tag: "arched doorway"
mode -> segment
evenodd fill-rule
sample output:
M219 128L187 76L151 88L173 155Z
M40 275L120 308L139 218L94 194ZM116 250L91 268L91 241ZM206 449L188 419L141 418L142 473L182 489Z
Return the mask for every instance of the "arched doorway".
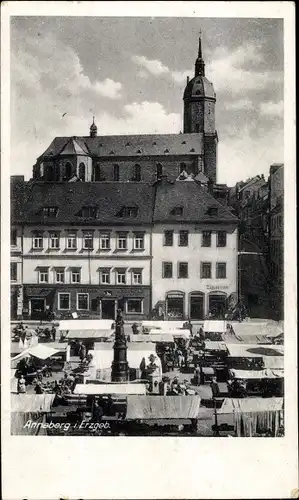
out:
M203 320L204 318L204 293L199 291L195 291L190 293L189 310L189 316L191 320Z
M224 319L226 313L227 299L227 294L224 292L216 291L209 293L208 300L208 311L211 316L216 319Z
M179 320L184 318L184 311L185 293L180 291L171 291L166 294L166 318L169 320Z

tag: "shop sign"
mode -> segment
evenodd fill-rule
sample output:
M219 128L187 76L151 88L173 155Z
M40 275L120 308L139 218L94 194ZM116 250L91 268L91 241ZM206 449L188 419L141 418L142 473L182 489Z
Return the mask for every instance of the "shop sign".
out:
M223 286L219 285L218 286L216 285L207 285L207 289L210 290L226 290L230 287L227 285L221 285Z

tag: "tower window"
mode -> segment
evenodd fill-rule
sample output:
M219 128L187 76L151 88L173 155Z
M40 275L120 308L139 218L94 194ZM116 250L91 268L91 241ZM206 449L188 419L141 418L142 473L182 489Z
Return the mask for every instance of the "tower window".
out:
M187 163L181 163L180 166L180 174L184 171L186 171L186 167L187 169L186 164Z
M195 92L196 95L200 95L201 92L198 90Z
M134 164L133 175L132 181L140 182L141 180L141 169L140 165L136 164L135 166Z
M191 148L190 152L195 152L195 149L193 148Z
M198 134L200 130L200 126L198 122L196 125L196 131Z
M164 153L169 153L169 151L170 150L166 149L165 148Z
M119 181L119 165L114 165L114 171L113 173L114 177L114 181Z
M161 164L159 162L156 167L156 176L157 180L161 178L163 174L163 168Z

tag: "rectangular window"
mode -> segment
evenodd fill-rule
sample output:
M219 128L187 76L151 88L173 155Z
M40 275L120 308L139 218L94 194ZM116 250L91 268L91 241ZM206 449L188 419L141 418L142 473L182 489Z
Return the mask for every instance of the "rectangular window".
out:
M78 293L77 296L77 310L88 310L89 308L89 294L87 293Z
M58 309L61 310L69 310L70 308L70 294L68 293L58 293Z
M13 281L17 281L17 263L11 263L10 266L10 280Z
M83 249L92 250L93 248L93 231L84 231L83 234Z
M132 271L132 284L135 285L142 284L142 269L136 269Z
M201 264L201 278L204 279L210 279L211 277L211 263L204 262L202 263Z
M170 262L163 262L162 265L162 274L163 278L172 278L173 274L172 269L172 263Z
M34 231L32 235L32 248L35 249L43 249L43 232L41 231Z
M64 283L65 281L65 269L63 268L56 268L54 272L55 274L55 282L58 283Z
M68 232L66 240L66 245L67 249L72 250L78 249L77 248L77 232L73 231L69 231L71 232Z
M226 263L216 263L216 278L219 279L225 279L226 277Z
M119 269L117 272L117 284L126 284L126 269Z
M127 233L123 232L119 232L118 234L117 232L117 249L120 250L127 250Z
M143 250L144 248L144 233L143 233L138 232L134 233L134 250Z
M79 217L86 218L97 218L98 216L98 208L94 206L84 206L86 207L82 207L80 211L78 213Z
M56 217L58 213L58 208L56 207L43 207L43 215L47 217Z
M17 244L17 230L15 229L11 229L10 236L10 243L12 246L16 246Z
M108 268L104 268L100 270L100 284L110 284L110 269Z
M168 231L164 231L164 246L173 246L173 231L171 230L166 230Z
M179 230L179 246L183 246L184 247L188 246L188 242L189 232L185 230L181 230L180 232Z
M217 247L225 247L226 245L227 235L226 231L218 231L217 234Z
M178 278L188 278L188 263L184 262L180 262L178 266Z
M100 249L103 250L109 250L111 249L110 238L110 232L104 232L100 234Z
M127 303L126 301L127 307L127 313L133 313L138 314L136 313L142 314L143 310L143 300L141 299L127 299Z
M77 268L73 268L72 270L71 268L71 283L73 284L80 283L81 281L81 269Z
M52 249L59 249L60 244L60 240L59 233L57 232L50 232L49 235L49 248Z
M48 268L40 268L39 271L39 283L48 283L49 281L49 272Z
M202 234L202 247L211 247L211 231L203 231Z

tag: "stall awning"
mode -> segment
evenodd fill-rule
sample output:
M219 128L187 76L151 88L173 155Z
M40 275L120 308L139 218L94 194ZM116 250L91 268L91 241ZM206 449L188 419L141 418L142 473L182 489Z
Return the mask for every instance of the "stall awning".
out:
M156 329L150 329L149 334L154 336L159 335L163 335L167 334L172 335L176 338L183 338L187 339L191 336L190 331L191 330L185 329L173 328L164 327L166 328Z
M89 330L71 330L67 333L66 338L69 340L76 339L81 340L86 339L84 340L89 339L93 340L103 338L107 339L113 335L113 331L111 329L109 330L87 329Z
M222 351L227 352L226 342L210 341L206 341L204 342L205 348L205 350L212 351Z
M59 321L58 329L63 331L80 330L111 330L114 322L111 320L85 320L74 319L70 320L63 320Z
M258 370L243 370L233 369L229 370L230 374L235 378L238 379L257 380L266 379L270 379L283 378L284 374L283 370L275 370L267 368L268 369Z
M11 394L11 412L23 412L27 413L34 412L50 412L56 394L44 394L38 395L34 394L28 395L30 394Z
M160 358L156 355L155 348L149 347L154 344L148 344L144 343L140 344L132 344L128 344L127 355L127 360L130 368L139 369L143 358L145 358L146 363L150 362L149 361L149 356L153 354L156 357L155 362L159 367L160 372L162 373L161 362ZM114 353L113 349L111 345L109 345L109 348L99 349L88 351L92 354L93 358L92 364L99 370L107 369L111 369L112 362L114 357ZM140 349L134 349L134 347L139 345L143 347Z
M146 388L144 384L139 384L127 383L125 384L77 384L74 390L74 394L95 395L111 394L112 395L146 395Z
M150 334L143 334L138 335L134 334L130 336L130 341L133 342L150 342L155 343L159 342L168 343L174 343L174 335L168 333L152 334L152 332L148 333Z
M208 321L204 321L203 329L204 333L225 333L227 329L227 323L226 321L206 320Z
M257 337L259 342L267 339L267 337L275 337L281 334L282 330L281 326L277 323L267 322L259 322L261 323L253 322L242 322L244 323L236 322L232 322L230 325L235 335L239 337L246 342L246 336L253 337Z
M10 360L12 361L16 361L22 359L22 358L31 356L44 360L59 352L58 350L47 346L42 344L38 344L38 345L25 349L19 354Z
M41 288L35 287L37 288L29 287L24 287L24 294L28 297L36 297L38 298L42 297L46 297L51 293L55 292L55 289L53 288Z
M239 412L248 413L268 411L281 411L283 408L283 398L274 398L276 397L268 398L244 398L240 399L234 398L226 398L223 403L221 408L216 412L222 414L226 414Z
M283 346L270 345L270 346L266 345L254 344L244 344L240 343L238 344L226 344L229 354L229 356L239 358L247 357L252 358L256 358L261 357L265 358L270 357L283 357L284 350Z
M195 419L200 415L200 404L201 398L198 396L128 396L127 401L127 408L126 419Z
M185 321L164 321L146 320L141 323L142 328L149 329L154 329L168 331L166 330L182 329L185 323Z

